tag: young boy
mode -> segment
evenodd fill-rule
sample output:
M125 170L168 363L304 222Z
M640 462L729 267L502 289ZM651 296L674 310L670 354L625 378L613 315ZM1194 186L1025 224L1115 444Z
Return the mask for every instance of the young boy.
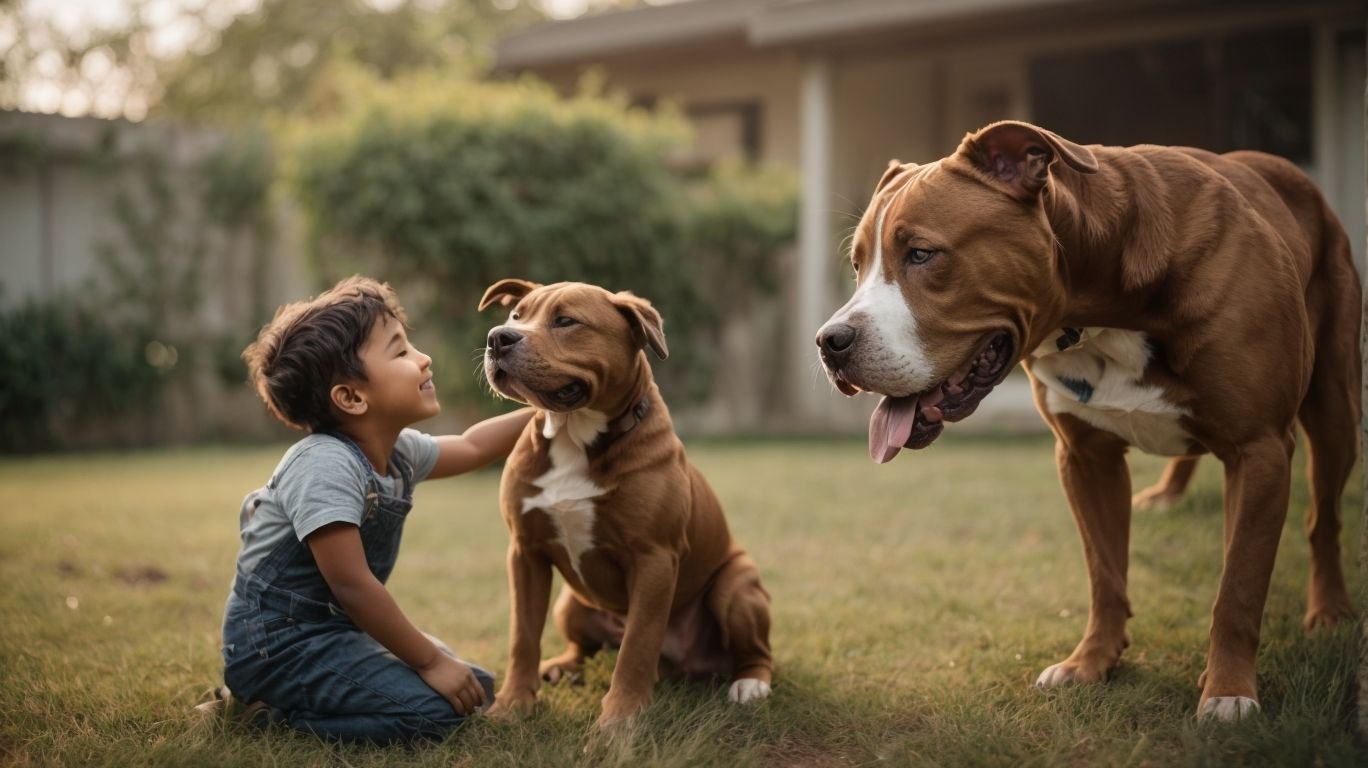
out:
M242 545L223 625L224 678L235 698L269 710L273 720L328 738L386 743L444 736L493 698L492 675L460 660L443 643L415 628L383 585L395 564L404 521L416 482L468 472L507 456L532 413L526 409L478 423L461 435L433 437L407 427L439 413L429 358L407 340L405 313L388 285L353 276L312 300L285 305L244 352L252 380L271 413L286 424L311 433L289 449L264 487L246 496L240 518Z

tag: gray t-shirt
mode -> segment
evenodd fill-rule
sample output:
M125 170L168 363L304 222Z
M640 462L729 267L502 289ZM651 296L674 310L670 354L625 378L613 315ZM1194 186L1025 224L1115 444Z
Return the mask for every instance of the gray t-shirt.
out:
M254 511L244 510L245 519L241 521L242 546L238 558L238 573L248 573L282 541L295 536L300 542L322 526L337 522L345 522L360 526L364 512L369 475L352 449L339 438L315 433L300 440L287 451L273 473L274 488L262 495ZM436 440L430 435L413 429L403 429L394 449L412 466L414 484L428 477L436 462L438 453ZM404 489L397 467L391 462L388 476L375 475L382 495L401 496Z

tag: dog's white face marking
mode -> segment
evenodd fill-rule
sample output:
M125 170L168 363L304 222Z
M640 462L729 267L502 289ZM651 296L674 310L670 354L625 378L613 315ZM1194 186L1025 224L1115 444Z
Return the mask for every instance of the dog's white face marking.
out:
M572 566L581 579L580 561L583 554L594 547L593 528L595 517L594 499L607 492L593 483L588 474L588 459L586 447L601 433L607 430L607 415L586 408L567 413L547 412L543 435L550 440L550 469L533 482L542 492L523 499L522 513L540 508L550 517L558 532L557 540L566 550Z
M858 335L849 373L851 378L863 388L886 394L903 396L926 390L937 382L928 360L925 344L918 331L918 322L898 283L884 274L882 239L885 217L894 201L890 201L877 213L873 235L873 255L865 276L848 302L827 323L843 323L855 327Z
M771 687L769 683L753 678L740 678L732 683L729 689L728 698L731 703L744 704L767 698L771 692Z
M1091 425L1117 435L1143 451L1156 455L1177 456L1189 454L1194 441L1182 426L1180 419L1191 413L1167 400L1163 389L1142 383L1141 379L1151 358L1145 335L1138 332L1101 328L1088 328L1078 343L1062 351L1056 351L1053 340L1048 341L1032 353L1032 372L1047 388L1046 406L1054 414L1069 413Z

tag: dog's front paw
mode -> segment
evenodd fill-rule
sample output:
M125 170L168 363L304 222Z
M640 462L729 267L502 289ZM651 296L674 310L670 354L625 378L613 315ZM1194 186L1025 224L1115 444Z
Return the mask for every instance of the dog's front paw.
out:
M1254 699L1242 696L1231 696L1229 697L1211 697L1201 703L1196 717L1200 720L1214 719L1218 721L1233 722L1258 714L1261 709L1259 703Z
M603 700L601 714L596 723L596 727L600 730L621 728L627 726L634 717L648 706L651 698L649 689L645 695L623 695L611 689Z
M1046 690L1064 685L1078 683L1096 683L1105 680L1107 671L1106 667L1081 661L1067 660L1051 666L1042 671L1035 682L1035 686L1040 689Z
M772 692L771 685L766 681L754 678L741 678L734 681L731 685L728 692L728 700L733 703L744 704L768 698Z
M494 719L505 720L523 717L531 714L535 708L535 696L515 695L501 690L497 695L494 703L485 713L486 717Z

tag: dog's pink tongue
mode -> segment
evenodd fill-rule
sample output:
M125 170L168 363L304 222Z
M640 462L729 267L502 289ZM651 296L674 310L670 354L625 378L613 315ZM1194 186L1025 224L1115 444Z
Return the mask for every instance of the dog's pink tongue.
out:
M869 450L871 458L877 463L882 464L892 459L910 438L916 415L918 400L916 395L904 397L884 397L871 416L869 428Z

